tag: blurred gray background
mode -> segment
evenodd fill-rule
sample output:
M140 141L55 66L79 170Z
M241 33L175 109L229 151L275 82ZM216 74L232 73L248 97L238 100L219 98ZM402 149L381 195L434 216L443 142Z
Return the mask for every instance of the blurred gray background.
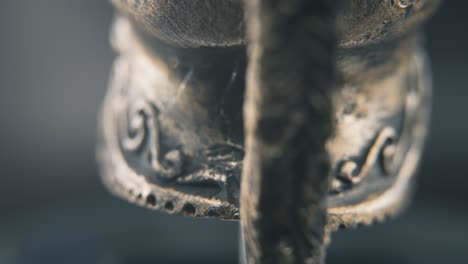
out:
M197 220L173 216L168 216L138 208L109 195L99 181L94 155L97 112L106 90L108 74L114 55L108 44L108 33L113 14L112 8L107 1L85 0L3 0L0 4L0 264L47 263L125 264L168 263L237 263L238 223L212 220ZM412 207L405 215L395 220L374 227L336 233L329 251L329 263L461 263L468 263L468 83L468 1L447 1L427 27L427 47L433 63L434 79L434 105L432 126L419 179L419 189Z

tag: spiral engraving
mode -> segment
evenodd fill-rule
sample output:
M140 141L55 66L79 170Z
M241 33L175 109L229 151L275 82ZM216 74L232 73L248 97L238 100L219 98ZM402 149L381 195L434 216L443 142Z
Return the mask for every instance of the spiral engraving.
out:
M121 124L121 143L123 151L134 153L142 153L148 157L148 161L151 168L159 178L168 180L176 177L181 173L183 164L183 155L180 150L175 149L167 151L164 155L161 152L160 132L159 123L159 110L152 104L146 100L140 99L127 105L126 113L121 116L125 119Z
M394 128L389 126L383 128L378 134L368 151L362 164L360 164L356 161L351 159L342 162L338 169L337 178L332 185L332 191L338 191L343 188L343 184L339 181L342 181L348 184L357 184L363 180L368 173L368 171L380 161L381 167L385 175L390 175L393 165L393 161L396 150L396 146L397 134Z

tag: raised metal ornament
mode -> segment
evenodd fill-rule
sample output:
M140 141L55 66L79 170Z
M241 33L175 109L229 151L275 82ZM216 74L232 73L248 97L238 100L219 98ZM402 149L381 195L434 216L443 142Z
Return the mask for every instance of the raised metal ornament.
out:
M117 195L142 206L170 213L227 219L241 219L248 263L321 263L329 233L337 229L369 224L397 214L406 206L423 145L429 117L431 85L427 58L422 45L420 26L438 6L439 0L348 0L344 1L308 0L225 0L113 0L118 11L112 31L112 45L119 55L114 64L108 93L103 104L100 122L98 156L105 184Z

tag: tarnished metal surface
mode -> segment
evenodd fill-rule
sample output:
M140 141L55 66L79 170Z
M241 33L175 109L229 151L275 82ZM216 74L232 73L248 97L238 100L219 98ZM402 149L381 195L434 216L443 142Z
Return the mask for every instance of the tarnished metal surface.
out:
M244 121L242 107L245 94L247 61L245 27L262 26L243 22L243 10L241 1L188 1L155 1L117 1L113 1L121 12L114 22L112 44L119 55L114 65L109 90L102 108L98 154L104 181L114 193L140 205L167 212L194 216L239 219L239 204L242 166L244 157ZM418 163L426 131L430 106L430 74L419 31L421 24L440 3L436 0L407 1L399 0L347 0L337 18L338 32L336 63L336 87L330 95L332 128L323 143L329 166L327 176L330 183L326 197L328 230L371 223L399 213L406 204L411 193L411 182ZM311 117L310 124L318 128L324 124ZM274 134L279 128L272 127L270 133ZM272 76L284 73L271 71Z

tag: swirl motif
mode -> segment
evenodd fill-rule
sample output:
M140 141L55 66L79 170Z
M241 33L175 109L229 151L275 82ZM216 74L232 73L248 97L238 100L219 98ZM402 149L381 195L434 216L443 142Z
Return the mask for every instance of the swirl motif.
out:
M126 113L122 115L124 118L120 128L122 137L121 144L124 151L136 153L145 151L148 156L148 160L152 169L159 178L168 180L176 177L181 173L183 164L183 155L180 150L174 149L166 152L162 157L160 140L159 119L159 111L154 105L143 99L139 99L132 104L127 105Z
M350 159L342 162L338 169L338 180L344 181L345 183L352 184L357 184L363 180L368 173L369 169L377 163L379 158L381 160L382 168L385 175L390 175L393 167L393 162L397 146L396 142L397 140L397 134L394 128L388 126L383 128L378 134L368 152L362 165L355 161ZM336 191L343 188L341 183L335 181L332 185L332 189Z

